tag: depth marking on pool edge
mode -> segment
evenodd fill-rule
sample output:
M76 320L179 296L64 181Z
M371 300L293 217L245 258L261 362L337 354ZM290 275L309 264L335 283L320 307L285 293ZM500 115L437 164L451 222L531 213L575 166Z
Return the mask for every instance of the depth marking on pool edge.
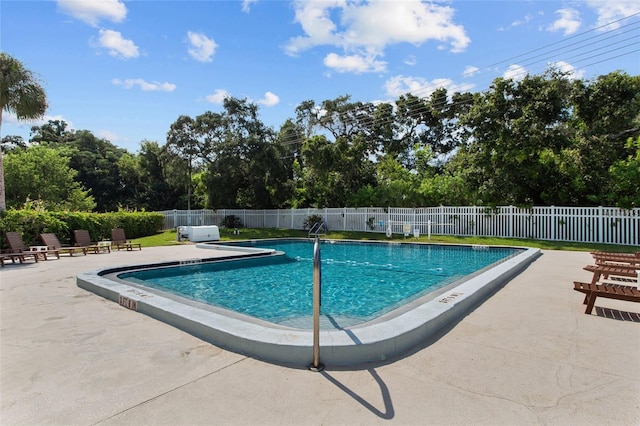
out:
M440 303L448 303L452 301L456 298L464 294L465 293L451 293L451 294L439 300Z
M127 308L131 310L137 311L137 301L133 299L131 299L125 296L120 295L119 298L119 304L122 306Z

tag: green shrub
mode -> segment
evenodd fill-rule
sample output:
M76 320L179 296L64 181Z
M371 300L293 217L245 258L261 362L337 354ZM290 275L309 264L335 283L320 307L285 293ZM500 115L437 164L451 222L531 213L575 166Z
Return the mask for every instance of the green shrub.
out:
M222 219L221 223L221 227L230 228L239 228L243 227L243 224L241 220L238 216L234 215L227 215Z
M315 223L319 222L323 222L323 219L321 215L313 214L309 216L308 216L303 223L303 230L309 230Z
M0 248L7 249L4 233L11 231L19 232L26 245L37 245L42 244L39 237L41 233L55 233L62 244L74 244L73 230L84 229L88 230L93 241L107 240L111 239L111 229L116 228L123 228L128 238L137 238L152 235L162 229L164 217L160 213L146 212L124 212L126 211L103 213L71 212L58 211L54 212L49 212L37 209L10 210L0 211Z

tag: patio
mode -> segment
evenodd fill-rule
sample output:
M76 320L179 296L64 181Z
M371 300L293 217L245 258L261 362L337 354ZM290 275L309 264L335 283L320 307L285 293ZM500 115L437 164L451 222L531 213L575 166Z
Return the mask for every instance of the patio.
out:
M640 424L640 305L598 298L593 315L584 314L583 295L573 290L573 280L589 280L591 275L581 268L592 261L589 253L546 251L529 267L468 316L409 355L394 362L347 369L328 369L319 373L273 365L227 351L77 287L76 274L108 266L200 257L203 253L193 246L176 246L69 257L8 266L0 270L0 376L1 424L299 424L514 424Z

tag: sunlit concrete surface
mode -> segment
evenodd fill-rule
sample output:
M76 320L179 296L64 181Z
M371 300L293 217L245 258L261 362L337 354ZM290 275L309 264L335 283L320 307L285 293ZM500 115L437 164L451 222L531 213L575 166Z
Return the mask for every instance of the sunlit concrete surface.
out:
M545 251L537 260L473 312L402 359L392 362L313 372L270 364L218 348L175 328L126 308L75 286L78 273L111 266L202 257L200 249L189 245L69 257L0 268L0 424L166 424L174 425L211 424L284 424L307 425L380 424L593 424L640 425L640 304L598 298L593 315L584 314L583 295L572 290L572 280L589 280L590 274L581 268L592 261L588 253Z

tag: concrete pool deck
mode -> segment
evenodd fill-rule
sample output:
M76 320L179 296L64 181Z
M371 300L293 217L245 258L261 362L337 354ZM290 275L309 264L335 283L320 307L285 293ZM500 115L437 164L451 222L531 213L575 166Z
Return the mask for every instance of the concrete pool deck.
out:
M584 314L583 295L572 290L572 280L589 280L590 274L581 268L592 261L588 253L547 251L471 314L412 353L396 362L313 372L269 364L216 347L168 325L125 308L76 286L76 276L83 272L112 266L202 257L201 250L189 245L76 256L0 268L0 424L163 424L180 425L203 424L415 424L640 424L640 305L598 298L593 315Z
M415 299L369 321L342 326L340 318L328 317L321 314L319 321L325 324L319 333L319 356L326 367L353 365L395 359L435 335L444 326L456 322L530 264L539 256L539 248L518 251L494 264ZM299 317L294 321L305 322L294 327L259 319L184 298L165 291L150 288L118 277L120 273L149 268L149 265L138 265L136 269L110 268L91 271L77 275L77 286L134 310L178 328L219 347L277 364L305 369L310 363L309 354L313 354L313 316ZM197 244L204 262L210 259L210 253L219 255L213 258L233 262L218 254L222 251L234 251L234 259L251 259L262 262L279 262L284 252L247 247ZM467 247L462 252L473 260L476 250ZM253 294L257 303L267 302L264 294ZM312 269L306 275L309 291L312 283ZM370 242L386 250L390 247L383 242ZM187 264L201 265L200 259L192 259ZM308 240L301 243L311 251L311 246ZM172 266L180 266L183 262L174 261ZM170 266L156 263L153 268ZM353 269L347 269L354 275Z

